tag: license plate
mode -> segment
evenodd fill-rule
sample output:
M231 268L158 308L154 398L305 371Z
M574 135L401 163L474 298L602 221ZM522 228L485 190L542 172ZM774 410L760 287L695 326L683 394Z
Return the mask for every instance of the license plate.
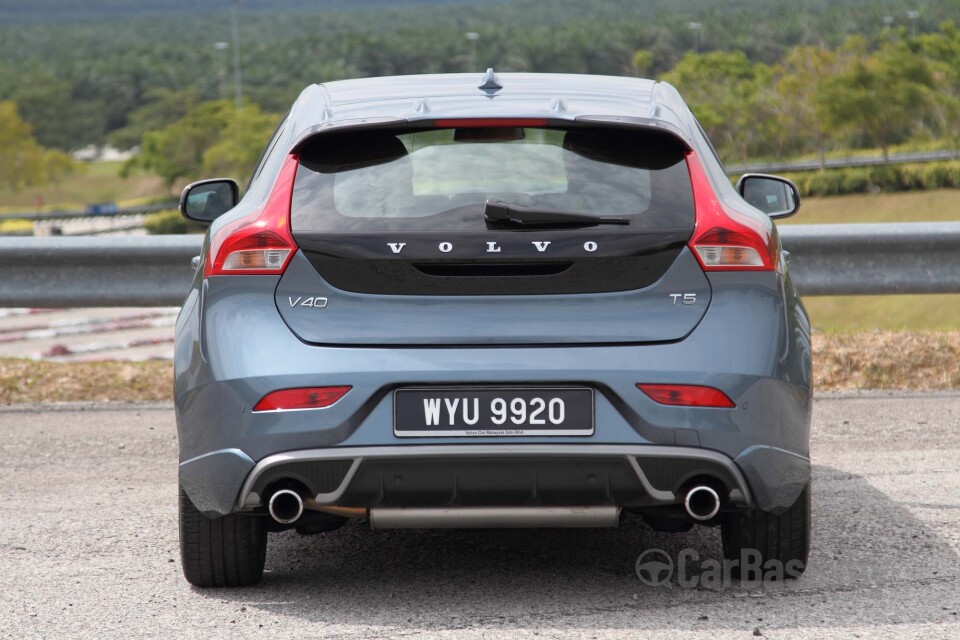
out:
M588 388L562 387L522 387L518 388L430 388L402 389L394 391L394 433L399 437L455 436L581 436L592 435L594 431L594 391Z

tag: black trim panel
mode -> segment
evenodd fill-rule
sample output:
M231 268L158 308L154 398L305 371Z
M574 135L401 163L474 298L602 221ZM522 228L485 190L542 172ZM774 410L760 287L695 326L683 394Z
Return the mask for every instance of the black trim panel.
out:
M539 257L528 235L521 233L503 240L494 235L481 240L475 236L449 240L453 248L447 257L438 250L439 243L447 240L421 234L387 236L369 234L320 236L312 234L297 234L297 240L304 255L322 278L333 287L350 292L390 295L522 295L596 293L642 289L657 282L676 260L691 235L689 228L617 237L582 234L562 236L546 235L549 252ZM486 243L495 241L501 252L498 256L485 253ZM595 242L600 246L595 253L586 252L583 244ZM400 255L391 255L390 243L403 245Z
M511 456L508 460L488 457L418 458L371 460L363 461L338 503L344 506L377 507L505 506L636 505L648 502L648 497L630 463L622 457L541 457Z

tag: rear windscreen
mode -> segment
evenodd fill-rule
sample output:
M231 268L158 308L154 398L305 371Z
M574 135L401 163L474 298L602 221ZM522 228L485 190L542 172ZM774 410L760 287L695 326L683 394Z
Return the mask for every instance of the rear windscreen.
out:
M489 200L553 211L629 217L630 223L615 230L636 230L693 228L694 207L684 145L668 134L645 130L622 130L493 127L487 128L434 129L411 132L369 130L320 135L303 144L292 202L292 225L294 232L420 230L485 230L484 205Z

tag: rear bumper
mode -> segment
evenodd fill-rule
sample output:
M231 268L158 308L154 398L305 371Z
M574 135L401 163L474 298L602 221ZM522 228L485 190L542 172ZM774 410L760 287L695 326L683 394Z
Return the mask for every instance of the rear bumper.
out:
M692 480L708 479L723 490L722 498L730 505L777 511L792 504L810 477L809 459L769 447L756 447L734 460L721 453L691 447L599 445L541 445L519 444L507 447L503 445L430 445L303 450L269 456L256 463L236 449L216 452L180 464L180 482L200 510L212 515L253 509L262 505L265 491L274 483L293 480L304 485L319 505L362 507L564 506L590 506L609 505L639 508L677 504Z
M806 316L789 283L770 279L769 274L721 273L710 275L715 294L700 325L681 342L636 345L479 346L468 348L392 347L388 348L320 347L302 344L283 322L274 304L264 304L264 291L274 292L275 276L218 277L206 280L206 305L199 303L199 288L189 297L178 322L175 367L181 484L198 509L214 516L249 507L256 484L269 469L302 458L308 475L334 474L324 460L343 460L333 476L336 487L310 489L318 494L338 492L361 505L426 501L398 488L370 490L398 476L427 493L428 485L439 487L429 504L531 503L562 499L569 507L572 495L588 503L670 504L677 497L663 495L701 460L710 459L734 478L730 483L750 506L775 512L791 505L809 478L810 344ZM393 391L407 386L508 385L512 386L564 384L595 388L595 433L590 437L570 436L399 439L393 432ZM266 393L287 387L352 385L352 390L332 407L317 410L256 412L250 410ZM707 385L722 390L736 403L735 409L664 406L637 391L636 382ZM656 460L661 462L663 481L654 481ZM417 476L429 457L430 475ZM477 479L490 478L488 487Z

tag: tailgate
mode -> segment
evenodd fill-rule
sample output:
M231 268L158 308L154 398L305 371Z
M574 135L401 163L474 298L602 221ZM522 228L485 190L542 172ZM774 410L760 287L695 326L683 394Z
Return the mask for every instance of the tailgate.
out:
M684 338L702 318L711 297L707 279L686 244L694 229L694 207L684 143L661 131L587 129L488 125L474 129L383 130L322 134L303 145L291 205L291 229L300 249L277 286L276 305L295 335L313 344L374 345L604 344L672 341Z

